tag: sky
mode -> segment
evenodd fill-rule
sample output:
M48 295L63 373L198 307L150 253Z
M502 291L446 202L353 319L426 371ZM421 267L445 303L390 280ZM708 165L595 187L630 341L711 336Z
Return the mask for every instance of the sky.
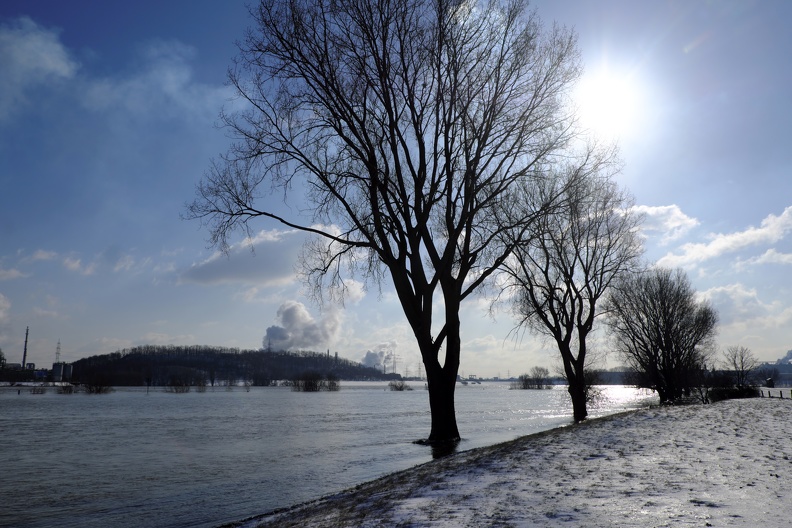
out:
M220 110L235 105L225 74L251 21L244 0L103 1L4 0L0 5L0 347L9 362L21 362L26 330L29 326L28 361L49 367L60 341L62 362L145 344L201 344L253 349L265 346L336 352L341 356L417 376L419 353L392 289L355 282L345 305L313 303L294 269L304 236L264 221L254 225L253 249L239 237L225 257L208 246L206 229L182 216L211 160L226 151L230 138L217 124ZM538 0L532 3L547 26L555 22L575 29L586 70L580 89L582 117L594 131L618 140L624 167L617 180L634 195L637 208L647 216L642 231L649 263L685 269L700 297L709 301L719 313L718 347L747 346L761 361L775 361L792 348L792 127L792 35L786 26L792 18L792 3L783 1L722 0ZM508 312L489 313L487 299L479 296L463 305L461 374L484 377L516 375L537 366L558 365L553 344L534 336L515 333ZM601 335L595 344L607 367L620 364Z

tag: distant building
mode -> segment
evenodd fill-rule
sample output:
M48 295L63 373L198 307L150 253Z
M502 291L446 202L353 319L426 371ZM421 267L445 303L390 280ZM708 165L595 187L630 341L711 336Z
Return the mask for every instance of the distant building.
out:
M70 381L72 373L72 365L61 362L57 363L54 363L52 369L52 381L55 382Z

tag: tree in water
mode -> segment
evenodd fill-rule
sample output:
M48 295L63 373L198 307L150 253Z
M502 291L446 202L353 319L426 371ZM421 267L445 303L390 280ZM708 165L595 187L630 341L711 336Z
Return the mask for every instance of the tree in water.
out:
M570 143L580 135L568 99L582 71L574 33L556 26L546 30L524 0L493 1L341 0L263 0L252 11L256 26L248 32L229 78L242 101L243 109L223 115L223 122L236 141L226 154L211 165L186 216L201 219L209 227L211 243L227 251L230 236L239 228L250 237L252 219L269 220L314 235L304 249L300 268L316 299L343 300L345 277L362 277L381 288L387 281L393 287L418 344L427 376L432 421L428 444L459 440L453 400L461 350L460 305L487 281L531 231L533 224L556 205L556 196L535 193L561 164L568 162ZM279 207L277 198L306 200L305 212ZM500 204L522 202L519 213Z
M561 175L556 185L565 191L563 206L534 223L534 235L516 246L513 256L506 262L507 284L519 325L553 339L560 353L564 375L573 406L574 420L579 421L586 418L590 374L586 362L589 350L587 339L595 329L595 319L603 313L600 300L619 276L634 269L642 252L642 247L637 231L641 218L631 210L632 198L618 187L612 177L620 167L612 150L603 149L585 163L576 165L566 174Z

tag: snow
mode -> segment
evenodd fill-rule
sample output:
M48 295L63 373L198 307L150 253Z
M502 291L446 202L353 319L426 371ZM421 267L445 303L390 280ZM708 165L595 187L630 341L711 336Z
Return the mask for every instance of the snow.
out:
M293 526L333 527L340 526L431 526L435 527L512 526L662 527L669 526L788 526L792 515L792 487L787 478L792 468L792 437L788 426L792 410L792 399L753 399L724 401L716 404L650 408L614 415L517 439L503 444L467 451L396 473L320 500L235 523L238 527Z

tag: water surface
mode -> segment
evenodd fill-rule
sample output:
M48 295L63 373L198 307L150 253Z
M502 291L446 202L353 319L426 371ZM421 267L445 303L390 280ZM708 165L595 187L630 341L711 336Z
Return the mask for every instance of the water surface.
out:
M315 498L402 469L431 460L431 450L411 442L428 435L430 424L427 391L414 382L415 391L390 392L385 383L342 382L342 391L331 393L297 393L286 388L210 389L203 393L174 394L140 388L120 388L108 395L58 394L51 387L43 396L0 387L0 518L0 526L31 527L118 527L135 526L162 527L213 526ZM509 391L507 383L483 383L457 387L456 405L462 450L488 445L571 423L571 406L564 387L540 391ZM633 388L603 387L603 399L590 412L594 417L644 405L655 398Z

